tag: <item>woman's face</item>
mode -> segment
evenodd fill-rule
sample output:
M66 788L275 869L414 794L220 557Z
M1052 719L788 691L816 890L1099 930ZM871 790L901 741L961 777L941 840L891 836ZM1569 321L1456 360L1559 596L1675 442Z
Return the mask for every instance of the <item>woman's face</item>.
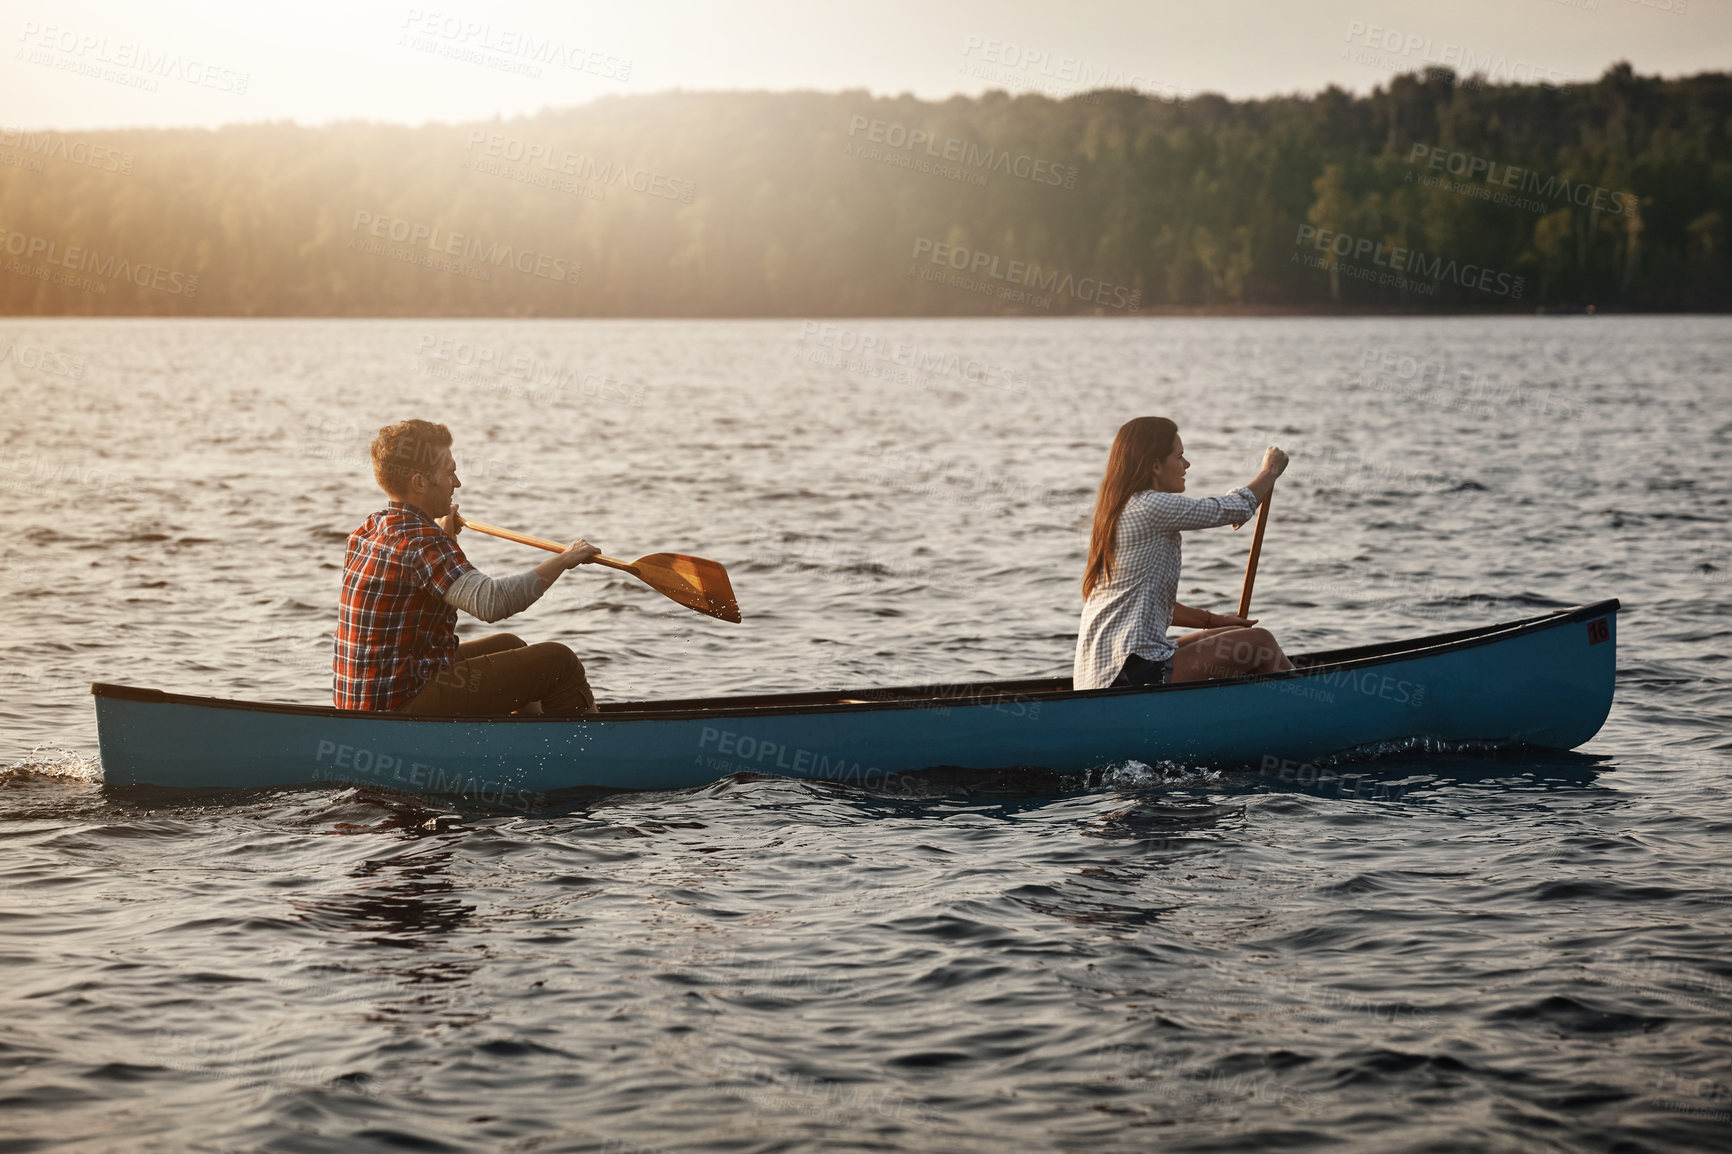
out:
M1184 456L1182 438L1175 436L1173 447L1169 455L1158 462L1154 472L1154 486L1159 491L1179 493L1185 490L1185 475L1190 463Z

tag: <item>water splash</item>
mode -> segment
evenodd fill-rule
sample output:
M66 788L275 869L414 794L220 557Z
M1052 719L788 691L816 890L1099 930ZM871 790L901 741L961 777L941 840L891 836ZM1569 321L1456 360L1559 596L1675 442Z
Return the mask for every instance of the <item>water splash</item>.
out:
M0 784L31 777L43 777L100 784L102 778L102 768L99 759L86 757L78 752L50 744L42 744L32 748L22 759L0 768Z
M1223 777L1220 770L1165 760L1157 761L1153 766L1134 759L1084 771L1084 788L1114 789L1119 788L1193 787L1220 783Z

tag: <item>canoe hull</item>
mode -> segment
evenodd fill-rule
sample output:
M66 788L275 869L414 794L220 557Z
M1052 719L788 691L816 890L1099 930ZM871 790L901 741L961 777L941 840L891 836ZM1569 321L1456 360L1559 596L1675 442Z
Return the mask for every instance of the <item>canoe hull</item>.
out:
M1361 746L1419 738L1573 748L1593 737L1609 712L1615 671L1616 601L1407 647L1360 651L1279 677L1076 694L1044 681L970 687L970 694L876 701L841 694L814 704L813 695L715 700L696 707L640 709L581 718L423 718L188 698L109 686L94 686L105 782L194 788L250 788L345 782L427 794L460 795L527 811L551 791L576 787L659 789L698 786L730 773L750 772L883 786L893 775L939 766L983 769L1030 765L1070 773L1129 759L1215 765L1270 764L1269 758L1310 760Z

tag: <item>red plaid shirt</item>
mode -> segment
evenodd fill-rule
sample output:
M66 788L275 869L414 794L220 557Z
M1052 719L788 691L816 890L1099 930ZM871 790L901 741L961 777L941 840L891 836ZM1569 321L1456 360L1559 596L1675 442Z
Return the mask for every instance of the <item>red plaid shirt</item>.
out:
M458 545L432 518L416 507L395 501L371 517L347 539L339 620L335 638L333 698L337 708L387 711L399 709L415 696L440 668L457 660L456 612L442 598L458 578L473 568Z

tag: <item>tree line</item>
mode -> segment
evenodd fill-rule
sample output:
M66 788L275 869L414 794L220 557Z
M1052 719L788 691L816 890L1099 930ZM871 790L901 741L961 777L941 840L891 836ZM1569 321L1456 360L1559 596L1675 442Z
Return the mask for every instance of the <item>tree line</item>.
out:
M1110 89L1060 99L996 92L935 102L865 93L679 93L613 98L527 117L452 126L241 124L216 130L0 131L0 310L8 314L654 316L1117 314L1152 309L1516 311L1543 309L1724 310L1732 300L1726 214L1732 203L1732 76L1642 77L1620 63L1592 84L1496 86L1437 67L1397 77L1363 97L1338 90L1240 102L1209 94L1181 100Z

